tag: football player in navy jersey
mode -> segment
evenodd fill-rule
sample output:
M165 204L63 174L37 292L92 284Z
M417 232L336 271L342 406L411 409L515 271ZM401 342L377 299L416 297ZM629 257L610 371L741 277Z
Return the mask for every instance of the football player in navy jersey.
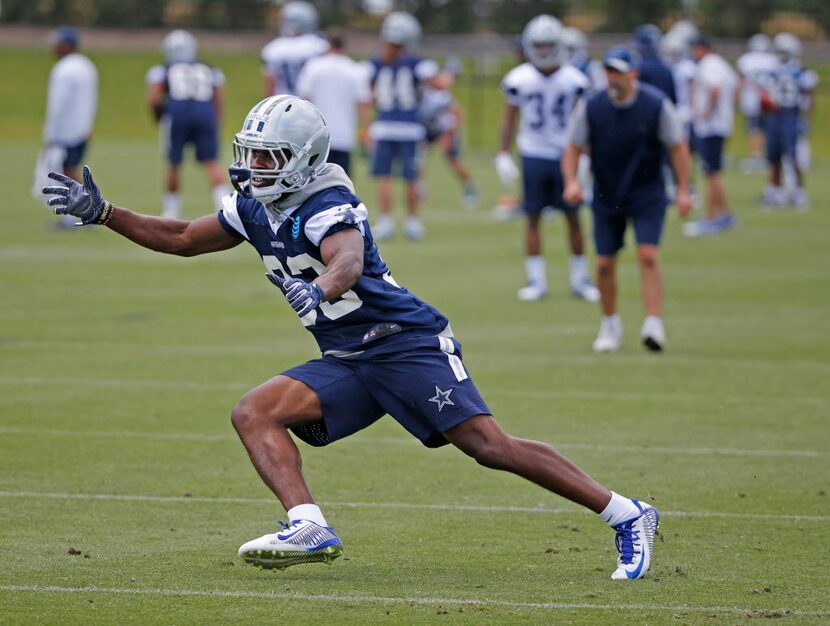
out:
M49 176L61 184L44 188L56 213L76 216L82 224L100 224L149 249L186 257L228 249L245 241L254 246L266 266L268 279L281 291L320 346L321 357L285 371L249 391L234 409L230 418L259 474L287 511L288 523L282 529L243 544L238 553L246 562L265 568L284 568L294 564L331 561L342 554L342 543L315 503L302 474L300 454L291 434L313 446L324 446L367 427L387 413L429 448L451 443L486 467L510 471L596 512L614 529L620 554L612 579L639 579L649 568L659 513L650 505L620 496L601 486L547 444L510 437L498 426L462 362L461 348L443 314L396 283L374 244L366 209L340 166L326 163L330 131L315 106L295 96L274 96L261 101L249 113L234 141L234 161L229 171L236 192L226 197L219 213L188 221L141 215L105 201L86 166L83 185L55 171Z
M223 96L224 76L221 71L202 62L197 58L198 42L189 31L174 30L165 37L163 47L166 63L154 66L147 72L148 104L162 130L168 164L162 214L166 217L178 218L181 214L180 183L179 170L183 157L184 147L193 143L196 158L204 168L212 187L212 194L217 210L221 205L221 200L229 191L223 170L218 163L218 137Z
M381 54L367 63L377 117L368 130L373 147L372 175L378 179L379 217L375 226L376 239L381 240L392 238L396 231L395 219L391 209L393 205L391 176L395 167L405 181L407 218L404 223L404 234L411 240L421 240L426 234L418 215L419 185L418 145L425 139L426 132L419 116L419 106L422 96L422 85L428 85L438 89L445 89L451 84L451 76L440 72L436 62L418 57L413 52L421 36L420 23L409 12L391 12L384 20L380 35L382 43Z

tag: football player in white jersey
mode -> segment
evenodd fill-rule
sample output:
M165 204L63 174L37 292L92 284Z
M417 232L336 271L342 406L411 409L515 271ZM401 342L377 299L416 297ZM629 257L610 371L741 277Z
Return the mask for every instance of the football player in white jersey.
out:
M769 37L761 32L752 36L747 42L747 52L738 58L736 65L741 78L740 97L740 105L747 124L749 151L749 156L741 161L741 170L747 173L762 172L765 168L764 145L764 135L762 124L763 107L768 100L768 94L774 73L779 63L772 50L772 43Z
M502 86L507 102L502 124L500 149L495 161L497 173L506 187L520 175L510 151L517 123L519 127L516 141L522 161L523 195L522 205L527 217L527 226L525 236L527 285L518 291L518 298L523 301L535 301L546 297L548 290L545 262L543 257L540 225L543 208L552 207L564 212L567 222L571 252L570 267L570 289L573 295L595 303L599 298L599 292L590 280L584 249L584 238L578 215L579 207L566 204L562 198L563 184L560 161L566 142L566 130L569 117L574 106L590 87L589 79L572 65L564 65L561 41L562 27L558 19L548 15L540 15L530 21L523 31L522 44L527 61L512 70L503 79Z
M274 39L262 49L261 56L263 72L265 96L284 94L297 95L296 86L297 79L305 63L310 59L326 53L329 48L328 42L316 33L319 21L317 10L310 2L300 1L291 1L282 6L281 17L280 36Z

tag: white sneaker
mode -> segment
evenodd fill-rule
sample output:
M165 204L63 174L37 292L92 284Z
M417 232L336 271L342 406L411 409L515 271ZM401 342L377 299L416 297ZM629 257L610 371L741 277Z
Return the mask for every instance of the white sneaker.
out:
M641 331L641 339L646 348L652 351L658 352L663 350L666 342L665 330L661 318L654 316L648 316L644 321Z
M607 352L614 352L618 350L622 339L622 329L621 325L618 321L610 320L603 318L601 323L599 332L593 344L593 350L598 353Z
M531 283L518 290L517 295L518 299L523 302L538 301L547 297L548 291L546 287L538 284Z
M296 520L287 525L280 522L284 529L279 532L268 534L243 544L238 551L238 555L248 563L264 569L283 569L296 564L319 562L329 563L342 555L343 545L332 528L319 525L309 520Z
M617 567L610 577L614 580L631 580L641 578L649 570L653 546L654 535L659 525L659 512L653 506L631 499L641 512L639 516L615 526L616 534L615 541L617 549L620 555L617 561Z
M392 239L394 236L396 227L394 217L390 215L382 215L375 224L371 227L373 238L377 241L382 241Z
M404 231L407 238L414 241L422 240L425 236L425 230L421 222L417 217L411 216L406 218L404 226Z
M799 211L807 211L809 208L809 201L808 197L806 193L803 189L794 189L791 194L791 204Z
M600 299L600 294L599 290L587 277L583 277L581 280L573 281L571 283L571 294L576 297L584 300L588 302L598 302Z

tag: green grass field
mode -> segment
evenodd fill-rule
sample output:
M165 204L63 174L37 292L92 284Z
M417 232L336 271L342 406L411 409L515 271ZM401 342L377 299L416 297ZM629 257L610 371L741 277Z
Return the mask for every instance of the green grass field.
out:
M715 239L684 240L675 215L667 223L664 251L668 352L649 355L637 342L641 313L638 279L630 246L621 260L621 310L627 334L619 354L596 356L589 349L600 319L596 308L567 297L563 222L545 224L553 297L540 304L519 304L514 292L523 282L520 222L493 222L488 211L500 190L486 152L469 155L485 200L478 211L458 208L459 189L438 159L429 163L426 242L392 241L380 249L399 281L446 313L464 347L466 365L500 422L513 434L550 441L610 488L650 501L664 513L652 572L637 583L612 583L613 533L590 514L515 477L486 470L452 449L423 450L390 418L325 450L302 445L307 481L346 545L345 557L334 563L267 573L244 565L235 555L240 543L271 530L284 513L259 480L230 425L229 412L246 389L316 354L314 341L263 276L263 266L249 247L187 261L145 251L105 230L55 231L50 213L27 195L43 109L46 56L2 51L0 57L14 79L0 83L0 178L4 195L0 218L0 624L217 623L712 623L735 624L761 617L808 624L830 621L825 570L830 544L830 392L830 269L829 160L820 157L809 177L812 211L764 213L756 206L763 180L729 172L727 183L741 222L737 230ZM101 123L89 160L107 198L136 210L158 212L162 166L137 85L127 85L122 99L111 79L103 80ZM194 217L211 210L200 171L186 168L186 214ZM110 55L97 60L110 71L141 78L151 56ZM357 186L372 211L375 190L358 162ZM259 93L245 81L247 102L231 102L229 120L240 116ZM823 129L814 139L817 153L828 149ZM34 78L17 61L38 59Z

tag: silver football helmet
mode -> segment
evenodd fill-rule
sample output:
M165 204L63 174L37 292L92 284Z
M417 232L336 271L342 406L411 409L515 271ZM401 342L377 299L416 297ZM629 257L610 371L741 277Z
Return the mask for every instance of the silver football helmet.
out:
M421 26L417 19L409 13L401 11L395 11L387 15L382 24L380 35L382 41L410 48L415 48L418 44L422 33Z
M783 32L776 35L773 40L773 47L783 62L800 59L802 54L802 45L800 39L792 33Z
M747 45L748 52L770 52L772 49L772 42L769 36L763 33L758 33L749 38Z
M314 5L309 2L299 0L288 2L283 5L281 12L280 33L283 36L294 36L314 32L318 29L319 19L318 13Z
M552 70L562 63L562 34L563 28L560 21L552 16L543 14L532 19L526 26L522 34L522 44L525 57L536 67L541 70Z
M162 49L167 63L184 63L196 61L198 50L198 43L196 37L188 31L179 29L170 32L164 39L162 45Z
M573 27L566 27L562 30L561 37L561 43L564 53L564 59L568 62L576 62L582 57L584 58L588 52L588 39L584 32L577 28Z
M311 103L299 97L288 95L279 95L266 98L253 107L246 117L241 131L234 136L233 147L234 159L229 171L233 186L243 197L252 197L267 205L306 186L315 177L326 162L330 144L330 131L318 109ZM254 151L267 151L275 162L272 169L254 169Z
M682 19L675 23L665 36L676 36L687 45L690 45L692 41L699 37L700 31L694 23L686 19Z
M684 58L688 52L688 44L684 39L677 35L669 33L660 40L659 49L661 55L665 60L671 64L675 64Z

